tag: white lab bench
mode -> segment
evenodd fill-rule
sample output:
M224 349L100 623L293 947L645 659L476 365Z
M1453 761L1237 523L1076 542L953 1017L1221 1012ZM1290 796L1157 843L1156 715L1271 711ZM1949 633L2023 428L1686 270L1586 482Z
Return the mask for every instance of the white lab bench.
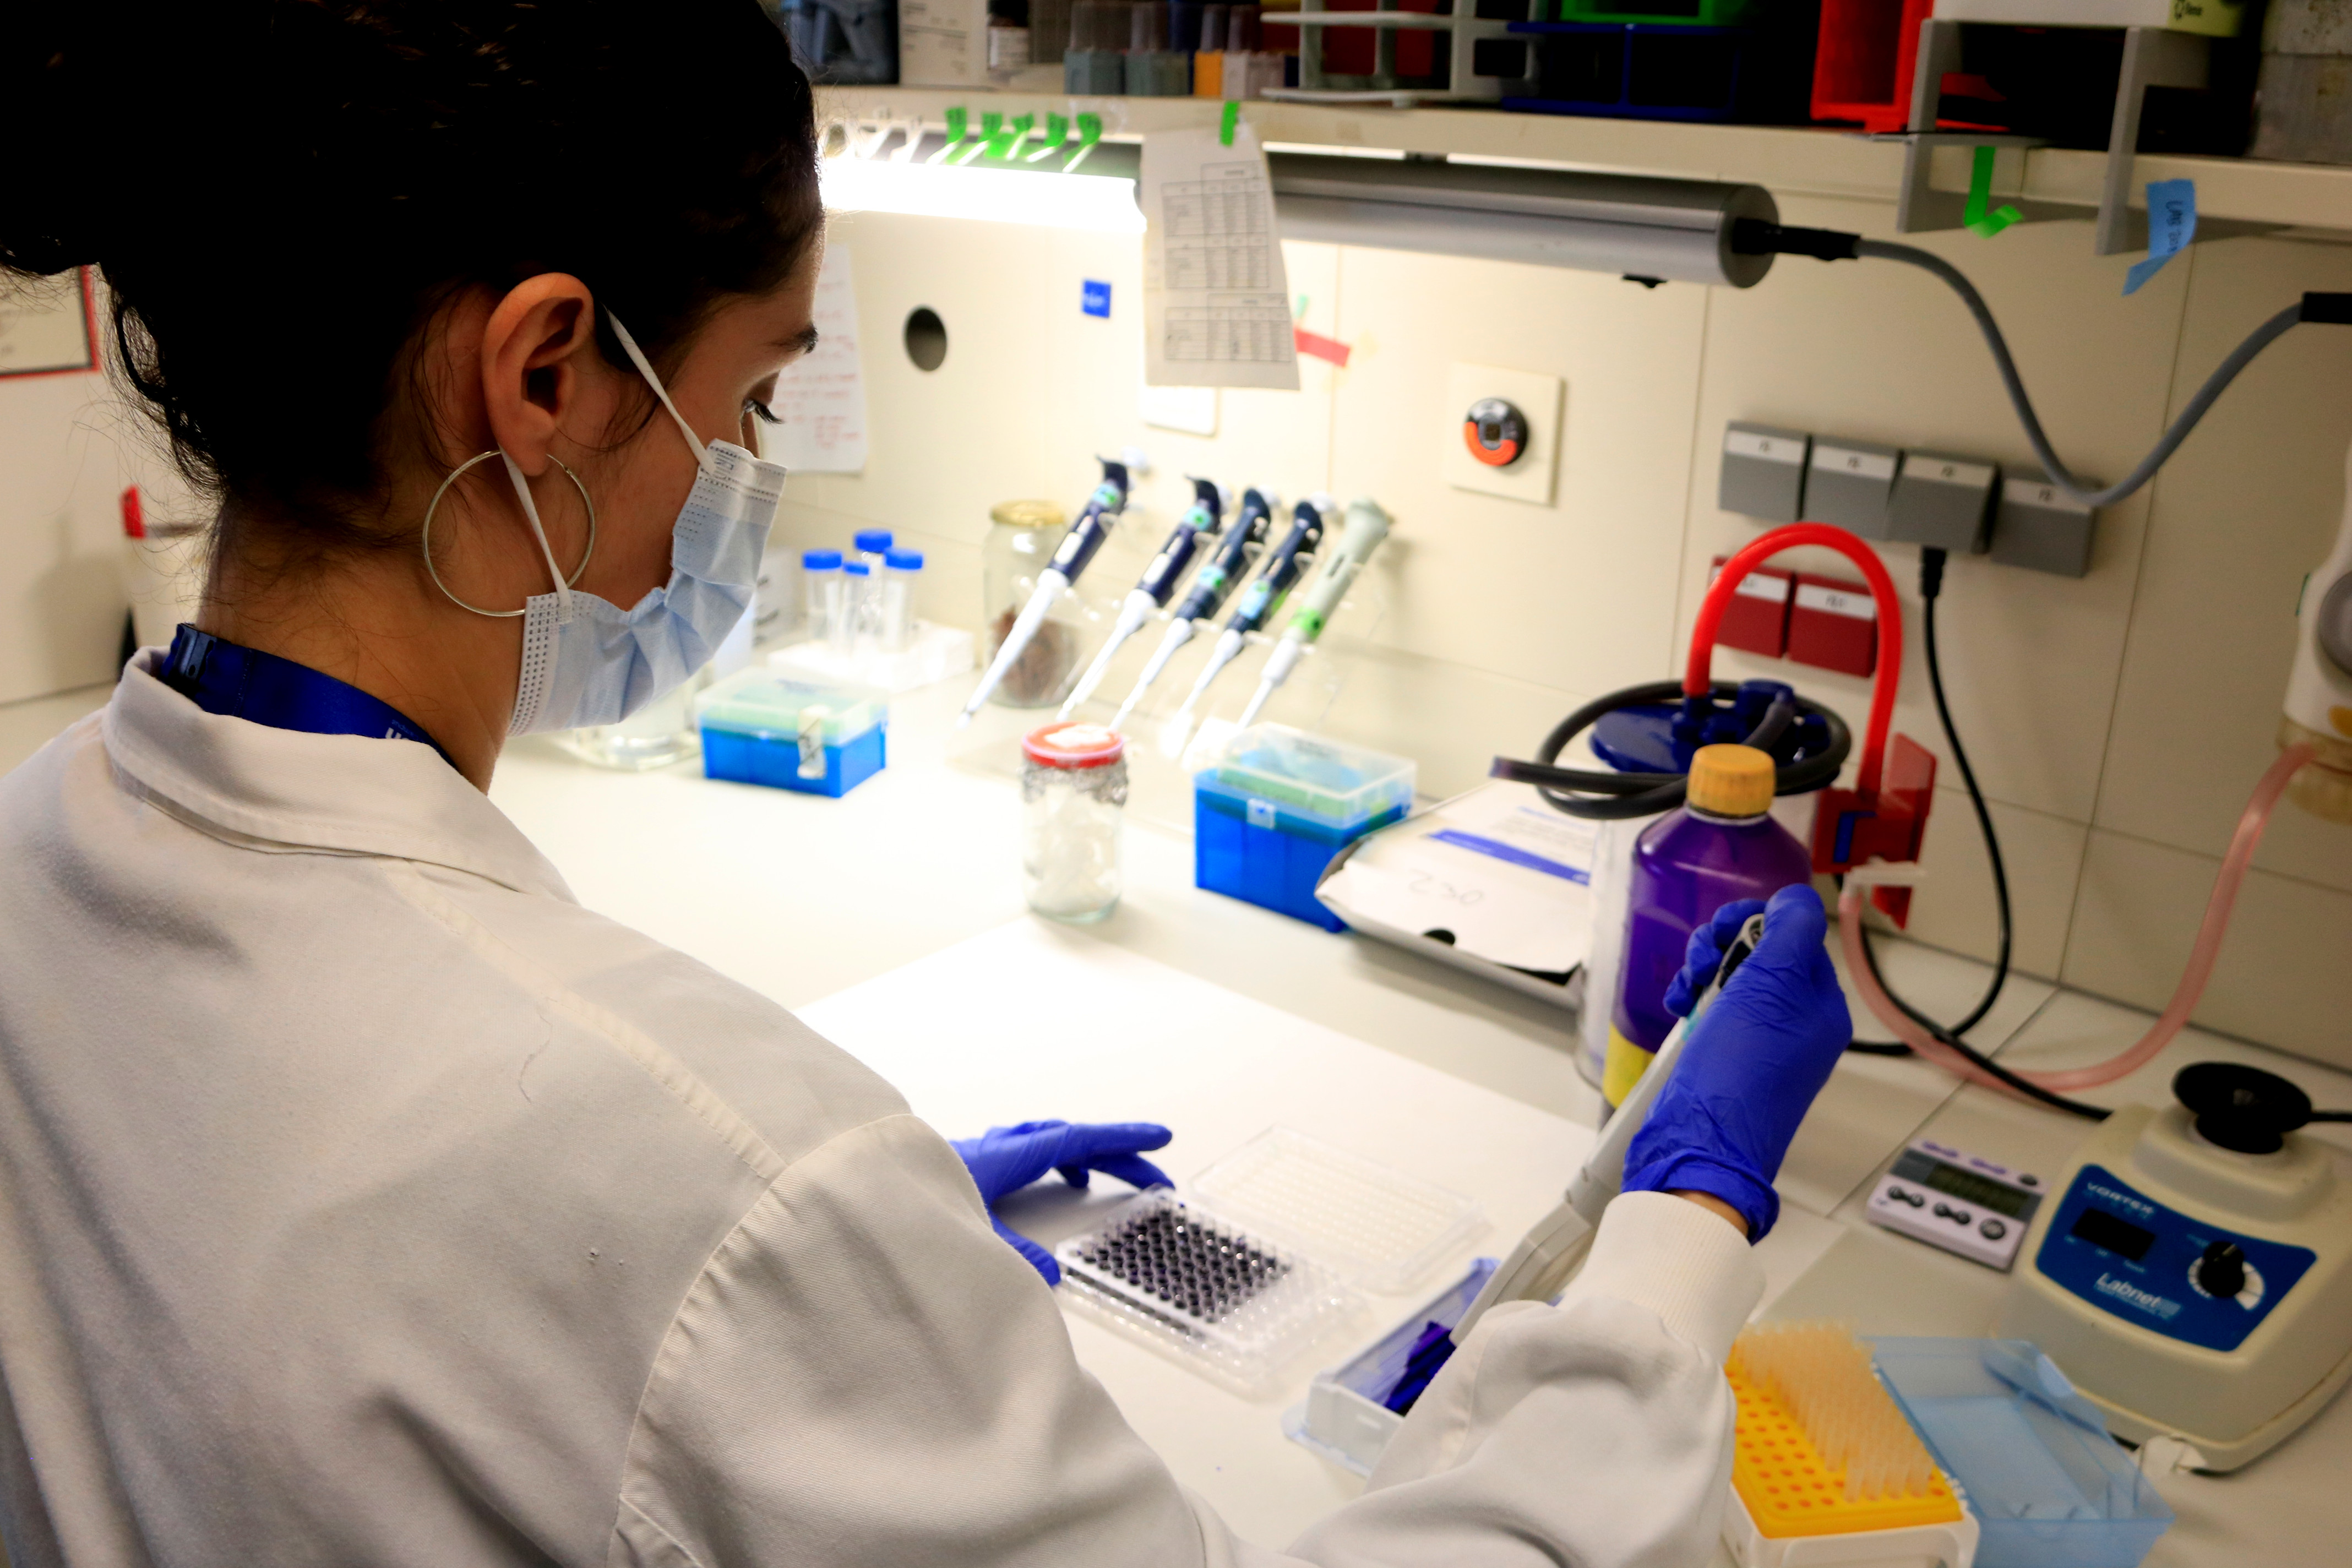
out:
M693 764L635 776L591 769L541 741L518 743L501 765L491 795L558 866L582 900L797 1010L1028 918L1017 878L1017 794L1005 780L948 763L946 734L961 690L937 688L897 700L888 769L839 801L702 780ZM1549 1117L1591 1126L1597 1102L1570 1061L1566 1014L1422 959L1193 889L1190 841L1131 822L1126 843L1129 891L1116 913L1073 942L1096 940L1264 1005L1322 1026L1294 1059L1340 1071L1322 1051L1375 1047L1401 1063L1358 1058L1357 1107L1390 1138L1418 1126L1427 1145L1392 1162L1407 1169L1477 1145L1478 1129L1441 1124L1488 1108L1509 1149L1540 1149ZM2006 1277L1867 1225L1860 1213L1869 1184L1907 1141L1924 1131L2029 1170L2060 1168L2087 1124L1978 1089L1915 1059L1852 1056L1843 1062L1793 1147L1780 1185L1792 1214L1767 1314L1853 1319L1865 1333L1987 1333ZM1360 1483L1274 1436L1281 1403L1249 1405L1088 1324L1073 1324L1079 1352L1188 1484L1267 1545L1355 1490ZM2301 1434L2236 1477L2162 1476L2158 1488L2179 1514L2150 1565L2340 1563L2352 1531L2352 1402L2339 1400ZM2009 1062L2042 1067L2104 1059L2146 1029L2146 1016L2014 977L1976 1040ZM2269 1060L2327 1105L2352 1105L2352 1077L2190 1031L2140 1072L2086 1099L2163 1101L2171 1073L2189 1059ZM1507 1247L1526 1211L1571 1169L1579 1135L1563 1131L1557 1170L1506 1169L1486 1159L1447 1183L1481 1198L1497 1224L1481 1247ZM1881 949L1890 983L1921 1006L1948 1017L1965 1010L1984 984L1983 966L1897 942ZM919 1054L903 1058L917 1110L942 1121L950 1105L981 1116L1029 1069L1017 1062L961 1069ZM1225 1148L1276 1115L1233 1112L1190 1090L1185 1055L1162 1048L1134 1058L1128 1074L1166 1073L1166 1102L1220 1123ZM1005 1115L1092 1114L1066 1105L1022 1103ZM1188 1146L1180 1177L1225 1149ZM1153 1105L1127 1105L1117 1114L1177 1120ZM2352 1128L2314 1133L2352 1152Z

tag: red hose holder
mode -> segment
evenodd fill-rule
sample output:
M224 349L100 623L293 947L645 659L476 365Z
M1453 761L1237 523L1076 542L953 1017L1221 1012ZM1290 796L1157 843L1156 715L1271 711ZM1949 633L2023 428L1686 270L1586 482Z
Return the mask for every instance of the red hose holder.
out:
M1932 802L1937 760L1933 752L1898 733L1886 758L1881 785L1874 796L1859 790L1832 787L1821 792L1812 837L1813 868L1818 874L1839 874L1874 859L1893 864L1917 861ZM1871 889L1872 902L1900 927L1906 924L1912 889L1906 886L1881 886Z
M1863 573L1877 607L1877 656L1870 711L1854 786L1821 791L1811 847L1815 873L1836 876L1872 860L1903 864L1917 860L1931 805L1937 767L1936 755L1905 736L1889 736L1902 659L1901 606L1892 579L1876 553L1853 533L1829 525L1803 521L1769 530L1730 557L1710 587L1698 611L1684 685L1685 696L1705 699L1712 689L1711 660L1723 614L1738 586L1756 566L1784 550L1804 545L1826 546L1846 556ZM1908 921L1909 888L1874 888L1873 902L1900 925Z

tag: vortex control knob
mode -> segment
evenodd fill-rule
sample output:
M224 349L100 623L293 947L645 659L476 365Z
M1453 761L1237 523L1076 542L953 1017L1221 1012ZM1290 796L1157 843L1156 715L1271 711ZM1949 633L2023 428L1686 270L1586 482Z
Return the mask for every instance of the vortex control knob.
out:
M2245 1256L2237 1244L2218 1240L2206 1248L2191 1269L2192 1279L2200 1289L2213 1298L2223 1300L2233 1299L2244 1289L2246 1281Z

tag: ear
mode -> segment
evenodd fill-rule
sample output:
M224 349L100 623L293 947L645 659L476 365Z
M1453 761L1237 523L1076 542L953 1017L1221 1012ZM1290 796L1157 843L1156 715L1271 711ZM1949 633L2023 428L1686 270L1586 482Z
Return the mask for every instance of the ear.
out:
M485 411L493 440L530 477L547 472L551 443L583 397L582 366L597 353L594 342L595 306L592 293L582 280L563 273L533 276L509 291L497 305L484 329L481 360Z

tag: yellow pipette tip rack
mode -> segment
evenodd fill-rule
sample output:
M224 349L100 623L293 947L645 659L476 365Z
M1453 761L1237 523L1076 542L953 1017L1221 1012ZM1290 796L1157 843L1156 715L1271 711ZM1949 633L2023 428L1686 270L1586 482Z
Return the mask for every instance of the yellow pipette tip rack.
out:
M1759 1326L1743 1333L1727 1361L1726 1373L1738 1405L1732 1480L1738 1500L1726 1531L1742 1563L1779 1564L1817 1561L1874 1561L1875 1553L1856 1557L1857 1535L1874 1534L1889 1550L1887 1561L1921 1561L1904 1548L1927 1547L1926 1558L1963 1568L1973 1553L1977 1525L1873 1369L1869 1349L1844 1324L1809 1322ZM1810 1552L1803 1544L1812 1538L1845 1538Z

